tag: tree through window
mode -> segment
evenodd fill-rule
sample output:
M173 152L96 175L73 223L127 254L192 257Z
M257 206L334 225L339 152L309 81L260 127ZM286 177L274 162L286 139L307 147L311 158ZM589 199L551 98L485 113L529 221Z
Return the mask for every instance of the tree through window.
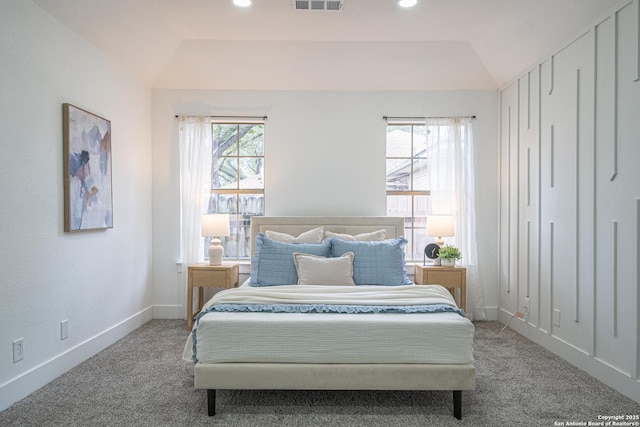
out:
M264 215L264 123L214 122L212 126L212 150L211 195L207 213L226 213L230 215L230 236L221 238L225 253L225 258L238 259L246 259L250 257L250 217ZM209 244L209 239L205 239L205 249Z

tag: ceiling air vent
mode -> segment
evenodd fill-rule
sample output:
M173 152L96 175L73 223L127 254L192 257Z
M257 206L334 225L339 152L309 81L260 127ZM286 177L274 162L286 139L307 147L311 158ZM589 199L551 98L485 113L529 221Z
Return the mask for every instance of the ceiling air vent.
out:
M344 0L292 0L292 7L296 10L326 11L342 11L344 4Z

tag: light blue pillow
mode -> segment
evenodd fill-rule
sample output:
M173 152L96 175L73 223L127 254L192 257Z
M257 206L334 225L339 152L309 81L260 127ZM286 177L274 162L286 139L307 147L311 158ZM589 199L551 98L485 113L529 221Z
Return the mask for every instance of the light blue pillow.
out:
M353 271L353 277L356 285L382 285L391 286L412 284L407 275L405 267L405 255L403 249L407 243L406 239L400 237L394 239L379 241L345 241L334 238L330 239L332 256L338 257L347 252L354 252Z
M279 242L269 238L260 232L256 237L254 255L251 262L251 266L250 286L296 285L298 281L298 278L294 262L293 253L306 253L326 257L330 255L331 242L327 241L316 244L300 244Z

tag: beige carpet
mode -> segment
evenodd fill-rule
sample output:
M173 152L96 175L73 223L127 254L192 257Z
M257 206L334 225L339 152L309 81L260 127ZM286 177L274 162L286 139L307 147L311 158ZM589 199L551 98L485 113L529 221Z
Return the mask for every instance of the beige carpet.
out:
M247 391L219 390L217 397L217 415L211 419L206 413L206 391L193 389L192 366L180 358L187 333L181 320L154 320L26 398L0 413L0 426L296 426L554 426L555 422L596 422L599 415L640 414L640 406L539 346L508 329L498 333L502 326L496 322L476 322L475 354L477 373L477 389L472 392L463 392L463 420L452 418L452 392L357 391Z

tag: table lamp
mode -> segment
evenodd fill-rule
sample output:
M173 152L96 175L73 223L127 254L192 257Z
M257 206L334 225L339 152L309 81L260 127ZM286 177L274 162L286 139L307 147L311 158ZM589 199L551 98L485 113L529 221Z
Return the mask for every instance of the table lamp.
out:
M437 245L432 244L425 246L425 261L427 257L433 261L433 265L440 265L440 260L438 257L438 249L445 245L443 237L450 237L454 236L454 226L453 215L427 215L426 230L426 235L429 237L436 237L435 241Z
M212 237L210 246L208 250L210 265L221 265L224 253L224 249L219 238L223 236L229 236L230 232L229 219L229 214L205 214L202 218L202 235L206 237Z

